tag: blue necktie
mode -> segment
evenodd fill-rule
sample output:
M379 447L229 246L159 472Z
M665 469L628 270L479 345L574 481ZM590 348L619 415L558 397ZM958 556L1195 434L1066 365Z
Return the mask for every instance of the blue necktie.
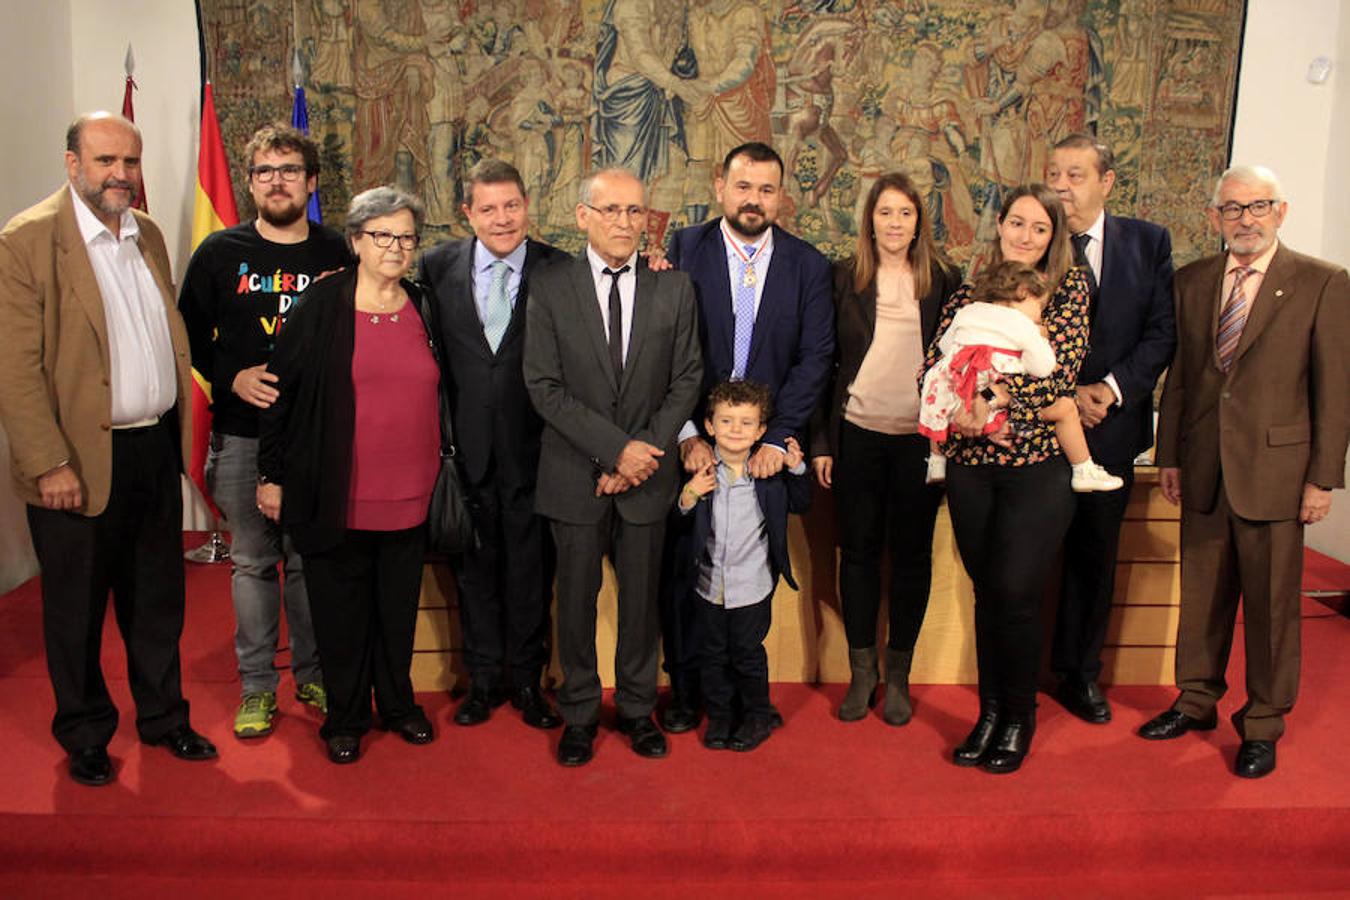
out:
M490 267L492 273L483 325L485 337L492 351L496 353L509 324L512 310L508 294L509 275L511 271L509 264L499 259L493 261Z
M734 316L733 366L732 380L744 379L752 340L755 314L755 292L756 276L753 264L753 256L757 248L751 245L743 245L748 258L740 261L739 275L735 291Z

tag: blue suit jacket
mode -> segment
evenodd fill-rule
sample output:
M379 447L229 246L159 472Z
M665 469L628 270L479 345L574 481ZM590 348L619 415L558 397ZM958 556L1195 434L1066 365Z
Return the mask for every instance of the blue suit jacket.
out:
M775 410L762 441L782 447L790 434L806 445L805 429L831 372L834 348L834 318L829 261L812 246L774 225L773 250L757 315L745 378L765 384L773 394ZM730 377L733 367L734 318L731 286L719 218L674 232L667 253L672 264L692 278L699 309L699 335L704 357L704 379L700 399L692 419L702 430L707 396L712 387Z
M1108 214L1104 220L1102 273L1091 319L1089 351L1079 371L1079 385L1095 384L1113 373L1123 397L1123 406L1113 406L1100 424L1086 430L1089 447L1097 463L1126 464L1153 443L1152 393L1158 378L1171 360L1176 344L1173 292L1173 266L1169 232L1153 223Z

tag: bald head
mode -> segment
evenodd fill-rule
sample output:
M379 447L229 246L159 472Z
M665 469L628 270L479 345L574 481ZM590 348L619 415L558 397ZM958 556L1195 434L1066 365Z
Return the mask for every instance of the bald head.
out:
M66 132L66 151L79 155L82 133L85 127L91 123L109 123L129 130L135 137L138 144L141 140L141 135L136 125L130 120L119 114L101 110L82 114L72 121Z

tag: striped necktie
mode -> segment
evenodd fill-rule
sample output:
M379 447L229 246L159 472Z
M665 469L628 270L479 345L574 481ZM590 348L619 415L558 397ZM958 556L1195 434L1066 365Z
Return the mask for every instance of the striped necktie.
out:
M1243 286L1246 279L1257 271L1252 267L1238 266L1233 269L1234 275L1233 284L1220 315L1216 336L1216 346L1220 369L1225 372L1231 369L1250 308Z
M739 274L735 292L734 315L733 363L732 380L744 379L752 340L755 316L755 293L756 275L753 264L753 256L758 248L752 245L743 245L746 256L739 261Z
M512 310L508 294L510 267L504 260L493 260L490 267L492 274L488 295L483 325L485 337L495 355L509 324Z

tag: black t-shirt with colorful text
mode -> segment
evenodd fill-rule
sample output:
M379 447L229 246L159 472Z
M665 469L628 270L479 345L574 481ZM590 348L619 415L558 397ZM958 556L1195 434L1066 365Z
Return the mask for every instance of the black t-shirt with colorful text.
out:
M232 393L233 380L240 370L268 362L275 348L276 339L296 298L321 274L350 265L350 254L342 237L334 230L310 221L307 240L292 244L275 243L260 236L252 220L207 236L190 259L178 303L189 334L193 367L211 386L213 430L230 435L257 437L259 410Z

